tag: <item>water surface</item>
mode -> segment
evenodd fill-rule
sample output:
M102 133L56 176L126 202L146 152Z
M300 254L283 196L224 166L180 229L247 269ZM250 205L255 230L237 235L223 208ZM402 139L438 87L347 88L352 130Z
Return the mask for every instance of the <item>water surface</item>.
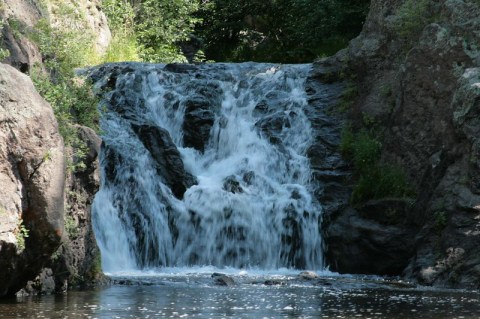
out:
M64 296L47 296L3 301L0 305L0 318L175 318L478 318L480 313L480 297L478 292L468 291L438 290L427 288L412 288L400 282L393 282L371 277L340 276L333 274L327 274L313 281L302 281L292 272L265 274L226 270L235 279L235 285L229 287L216 285L208 272L192 273L167 273L161 274L147 273L115 277L117 284L92 291L73 291Z

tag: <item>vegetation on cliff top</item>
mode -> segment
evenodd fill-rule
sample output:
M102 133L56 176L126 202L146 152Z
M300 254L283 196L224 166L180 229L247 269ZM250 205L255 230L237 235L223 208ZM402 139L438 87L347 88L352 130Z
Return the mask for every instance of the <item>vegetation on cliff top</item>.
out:
M173 62L186 61L187 47L192 47L196 54L192 59L223 61L259 61L295 63L300 62L309 62L318 57L332 54L347 44L349 40L359 33L366 15L370 0L331 0L327 1L305 0L244 0L238 1L216 0L206 0L202 1L186 0L169 1L163 0L103 0L103 7L114 35L114 39L124 39L133 58L137 56L146 61L157 62Z

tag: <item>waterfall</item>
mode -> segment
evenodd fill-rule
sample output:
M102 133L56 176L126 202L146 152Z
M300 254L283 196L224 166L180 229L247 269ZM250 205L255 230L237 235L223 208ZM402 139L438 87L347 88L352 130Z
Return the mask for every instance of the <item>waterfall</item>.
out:
M313 142L311 125L304 112L306 105L305 81L311 65L284 65L249 63L237 64L159 65L124 63L99 67L91 75L101 95L103 144L101 158L102 182L93 204L94 231L102 254L102 267L109 272L130 269L149 269L161 267L186 267L196 265L243 268L256 267L263 269L296 268L321 269L323 265L323 251L320 230L322 206L315 200L307 149Z

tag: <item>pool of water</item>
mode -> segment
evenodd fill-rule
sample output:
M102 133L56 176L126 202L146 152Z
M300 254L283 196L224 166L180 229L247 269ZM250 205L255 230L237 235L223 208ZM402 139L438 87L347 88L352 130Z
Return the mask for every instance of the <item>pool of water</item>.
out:
M179 318L480 318L480 293L475 291L440 290L422 287L414 287L404 283L379 278L330 275L325 275L313 280L300 280L297 273L271 274L248 274L244 272L228 273L236 283L231 286L218 286L211 277L211 273L180 273L118 274L114 276L115 284L90 291L73 291L64 296L27 297L0 301L0 318Z

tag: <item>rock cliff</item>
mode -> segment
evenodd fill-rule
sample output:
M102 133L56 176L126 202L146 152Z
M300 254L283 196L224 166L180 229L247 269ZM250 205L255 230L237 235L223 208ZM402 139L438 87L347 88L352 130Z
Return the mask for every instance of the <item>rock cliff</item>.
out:
M111 33L107 23L107 19L100 6L100 0L92 0L70 1L66 0L56 1L22 0L3 0L0 4L1 36L0 47L8 50L10 54L3 62L11 65L23 72L27 73L34 64L42 65L43 61L40 51L36 43L32 41L30 35L35 28L40 19L47 19L52 26L74 28L92 36L94 40L95 48L95 53L101 55L105 53L110 42L111 38ZM64 12L68 12L67 16Z
M2 64L0 68L0 167L0 183L2 187L0 194L0 211L2 223L0 225L0 267L2 271L0 275L0 295L11 294L19 290L33 274L39 273L59 244L64 230L63 219L64 202L63 195L65 182L64 173L65 164L63 143L51 108L38 94L29 78L8 65Z
M480 210L480 165L479 150L480 124L479 120L480 104L480 4L476 1L458 0L413 2L396 0L384 1L373 0L369 14L361 34L336 56L316 62L316 68L325 82L325 68L329 66L334 77L341 78L345 73L358 93L351 101L352 105L346 114L354 128L373 127L382 135L381 161L402 167L416 194L413 200L395 199L382 199L353 206L346 204L339 209L327 211L325 230L328 249L327 256L332 269L342 272L369 273L403 275L422 284L453 287L480 288L480 249L478 245ZM348 181L353 185L357 181L353 178Z
M0 296L16 294L23 286L22 293L33 294L39 293L64 292L68 287L102 281L100 257L91 225L90 205L99 183L97 156L101 141L92 129L79 126L76 130L85 147L81 151L87 155L82 159L77 158L77 152L69 147L65 147L51 106L40 97L29 78L4 63L0 67L0 177L0 251ZM3 0L0 4L0 14L2 39L0 46L10 52L4 62L27 74L35 63L42 67L44 58L30 36L40 20L45 19L52 25L64 23L62 15L63 6L69 6L80 19L82 29L95 36L96 53L104 53L110 39L110 33L105 16L96 0L87 0L74 2L66 1Z

